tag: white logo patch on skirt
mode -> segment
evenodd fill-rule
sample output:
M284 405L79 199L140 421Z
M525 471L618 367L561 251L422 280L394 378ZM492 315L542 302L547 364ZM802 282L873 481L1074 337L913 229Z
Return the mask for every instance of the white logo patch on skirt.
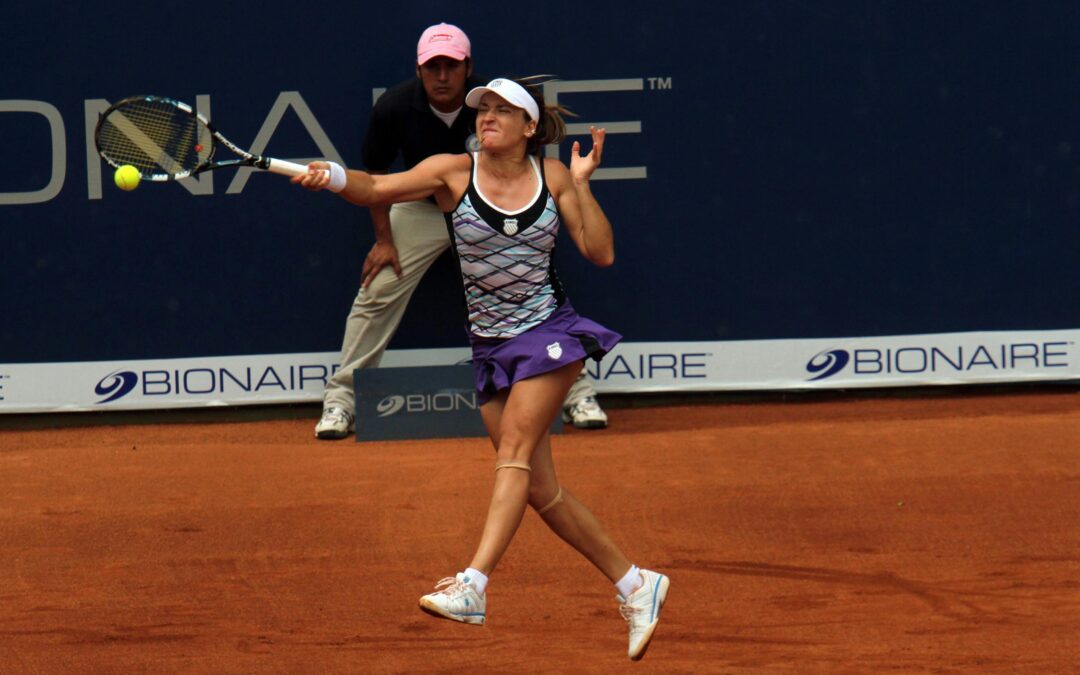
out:
M561 346L558 341L546 346L549 357L554 360L558 360L562 355L563 351Z

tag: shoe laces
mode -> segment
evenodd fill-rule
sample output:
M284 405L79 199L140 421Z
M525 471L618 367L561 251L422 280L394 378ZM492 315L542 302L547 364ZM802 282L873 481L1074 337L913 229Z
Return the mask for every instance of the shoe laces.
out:
M566 408L567 412L574 414L586 414L590 412L596 412L600 411L600 407L595 397L590 396L582 399L570 406Z
M594 397L590 396L585 398L580 401L579 405L582 409L589 410L599 410L599 406L598 402Z
M335 421L349 422L349 417L347 411L342 408L332 407L325 410L323 414L323 419L327 419Z
M619 611L622 616L628 623L632 625L635 618L641 611L641 609L628 603L620 604Z
M437 582L435 586L436 592L445 594L452 598L458 598L472 590L471 586L465 582L454 577L446 577Z

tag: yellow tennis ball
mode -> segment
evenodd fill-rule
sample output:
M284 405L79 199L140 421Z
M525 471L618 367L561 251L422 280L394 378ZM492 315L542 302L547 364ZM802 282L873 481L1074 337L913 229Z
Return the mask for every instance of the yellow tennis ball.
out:
M120 167L115 171L114 178L115 184L121 189L127 191L134 190L138 185L140 181L140 174L137 168L131 165L125 165Z

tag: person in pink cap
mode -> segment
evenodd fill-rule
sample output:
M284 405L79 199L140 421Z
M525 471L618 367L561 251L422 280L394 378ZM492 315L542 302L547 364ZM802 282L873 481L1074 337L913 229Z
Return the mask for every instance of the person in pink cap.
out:
M376 367L400 323L413 292L434 261L450 246L443 216L433 201L423 199L393 205L369 206L376 239L363 264L360 288L347 317L338 369L327 382L324 392L323 413L315 428L316 437L324 440L346 438L354 426L355 393L353 389L353 371L358 368ZM399 155L408 170L435 153L462 153L475 144L475 110L464 105L465 92L484 83L472 75L472 52L469 37L457 26L441 22L425 29L418 40L416 54L416 76L385 91L374 107L362 150L363 163L372 173L385 173ZM582 428L604 428L608 418L595 399L595 392L583 369L564 402L564 420Z
M545 106L540 89L501 77L468 92L464 104L477 110L478 151L432 156L404 173L381 175L347 170L333 162L312 162L309 173L291 180L311 190L329 189L359 206L432 196L445 217L461 269L477 390L483 419L496 451L494 488L478 547L465 570L438 582L435 591L420 598L421 609L436 616L478 626L486 622L486 590L489 578L511 542L528 506L533 508L550 529L598 568L617 587L620 612L629 625L628 657L640 660L652 640L669 588L668 576L633 565L607 534L598 520L556 477L548 430L586 358L601 359L622 336L576 313L558 279L551 259L558 233L564 229L586 259L601 267L614 264L613 228L590 189L589 179L600 163L606 132L591 127L593 148L582 156L580 142L573 142L569 168L554 158L541 158L544 145L560 142L567 133L558 108Z

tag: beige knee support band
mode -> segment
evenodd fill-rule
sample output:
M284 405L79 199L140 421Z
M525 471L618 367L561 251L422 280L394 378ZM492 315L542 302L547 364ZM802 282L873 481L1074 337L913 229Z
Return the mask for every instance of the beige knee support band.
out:
M521 462L507 461L509 462L497 463L495 469L496 472L505 468L510 468L523 470L527 472L531 472L531 467L528 463Z
M556 495L547 505L542 508L537 510L537 515L542 515L548 511L552 508L557 504L562 501L562 489L560 484Z

